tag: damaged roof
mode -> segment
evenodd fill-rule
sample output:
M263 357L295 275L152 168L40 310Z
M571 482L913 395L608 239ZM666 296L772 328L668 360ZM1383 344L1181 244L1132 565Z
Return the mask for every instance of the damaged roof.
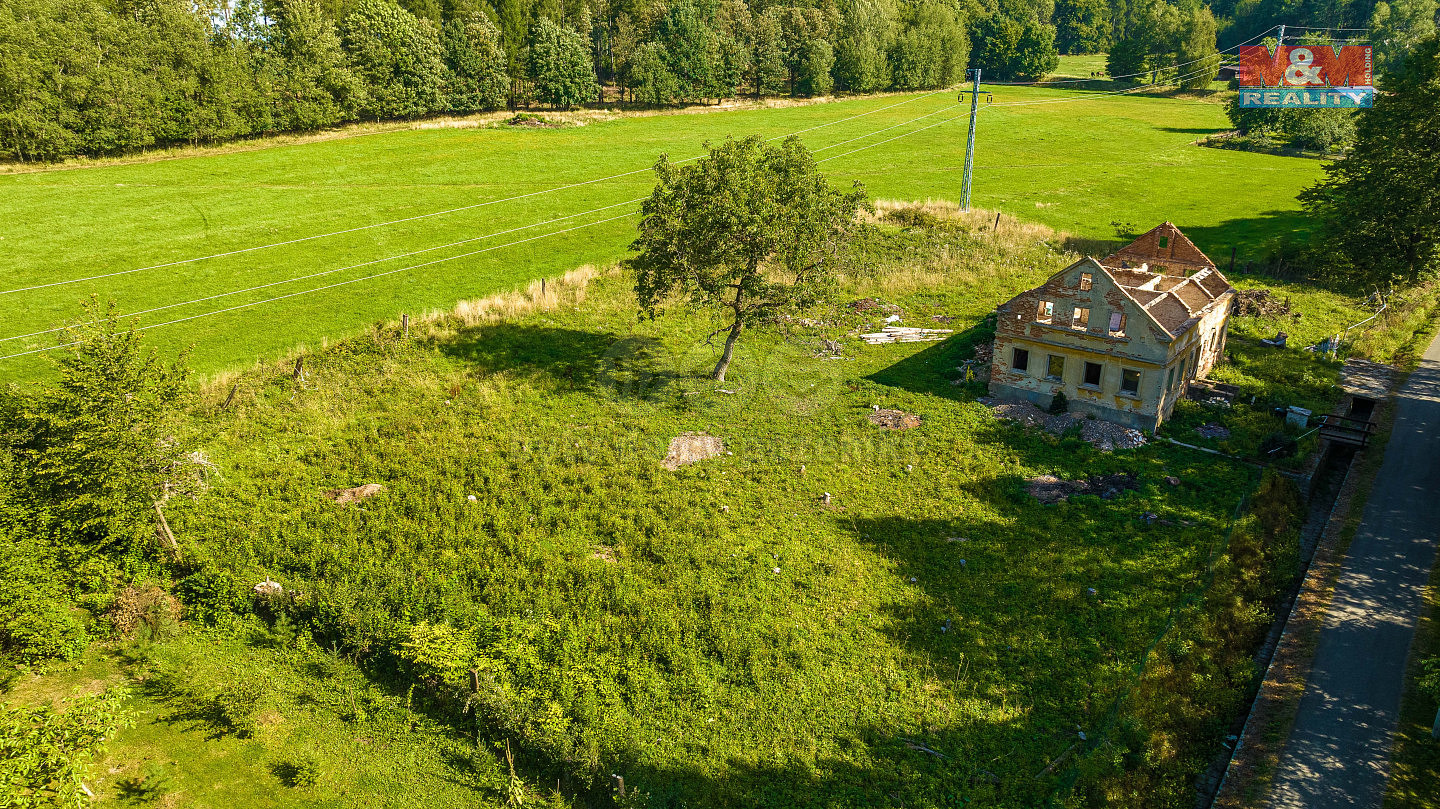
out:
M1100 261L1103 266L1122 269L1136 267L1143 270L1152 265L1193 269L1214 268L1215 264L1174 224L1167 221L1142 235L1130 244L1118 250Z

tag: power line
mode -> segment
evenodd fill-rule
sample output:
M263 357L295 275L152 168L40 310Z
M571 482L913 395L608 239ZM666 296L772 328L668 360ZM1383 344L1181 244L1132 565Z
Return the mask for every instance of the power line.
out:
M420 254L489 238L644 201L646 196L538 223L412 252L225 293L126 314L125 317L132 317L240 294ZM296 292L142 327L155 328L311 293L472 256L624 218L637 213L632 211L602 220L483 249ZM900 139L948 122L952 118L815 162L824 163ZM824 151L936 115L944 109L910 119L905 123L882 128L859 138L853 138L814 150ZM0 360L9 359L76 345L81 341L66 343L0 356ZM63 331L69 327L61 327L40 332L1 338L0 342L38 336Z
M633 216L637 212L631 211L617 216L511 242L432 261L338 282L318 287L193 315L140 327L142 330L162 327L278 301L303 295L326 290L385 276L494 251L524 243L586 228ZM77 340L71 342L0 356L0 360L10 359L78 345L85 341Z
M1068 103L1102 97L1131 94L1161 86L1167 86L1191 77L1200 75L1210 70L1209 66L1173 77L1166 80L1117 91L1112 91L1093 93L1065 98L1037 100L1033 101L1007 102L986 105L986 108L1047 104Z
M86 277L53 282L0 291L0 296L114 277L242 254L421 220L514 201L622 178L650 171L652 167L648 167L499 199L398 219L262 245ZM835 121L770 138L767 142L798 135L846 122L918 101L947 91L939 90ZM700 159L703 154L675 162L684 163Z
M1196 63L1241 47L1265 36L1279 26L1273 26L1260 34L1242 42L1224 49L1218 49L1212 54L1188 61L1136 73L1105 77L1106 79L1113 80L1149 75L1156 71L1170 70ZM993 86L1041 86L1064 83L1077 83L1092 82L1102 80L1096 78L1088 79L1079 78L1073 79L1044 80L1032 82L985 82Z

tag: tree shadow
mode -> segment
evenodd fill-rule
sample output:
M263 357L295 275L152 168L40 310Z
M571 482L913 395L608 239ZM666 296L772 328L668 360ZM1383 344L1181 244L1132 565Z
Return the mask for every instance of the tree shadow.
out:
M1157 131L1179 134L1204 135L1215 134L1226 130L1220 127L1157 127Z
M993 312L969 328L880 370L867 377L870 381L914 392L934 395L949 399L964 400L975 398L983 389L974 385L955 384L957 379L963 382L960 366L963 361L974 357L977 347L993 341L995 330L995 317ZM976 368L976 378L982 382L988 372L988 368Z
M1303 210L1271 210L1252 216L1226 220L1217 224L1202 224L1179 221L1174 223L1228 275L1232 272L1231 265L1233 251L1235 273L1307 274L1311 268L1299 263L1304 250L1317 230L1317 224Z
M671 370L662 342L649 337L520 324L494 324L466 328L452 339L441 344L439 349L446 354L466 361L483 373L509 372L547 378L554 384L565 389L606 389L624 398L648 398L658 394L681 375Z

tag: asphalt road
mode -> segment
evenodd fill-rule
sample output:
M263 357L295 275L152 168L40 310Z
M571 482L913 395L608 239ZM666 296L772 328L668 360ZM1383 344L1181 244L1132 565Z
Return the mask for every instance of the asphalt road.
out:
M1406 662L1429 573L1436 560L1437 535L1440 531L1440 340L1429 345L1421 364L1397 393L1395 423L1381 467L1337 583L1296 720L1273 780L1269 805L1274 809L1379 809L1384 797L1390 752L1397 724Z

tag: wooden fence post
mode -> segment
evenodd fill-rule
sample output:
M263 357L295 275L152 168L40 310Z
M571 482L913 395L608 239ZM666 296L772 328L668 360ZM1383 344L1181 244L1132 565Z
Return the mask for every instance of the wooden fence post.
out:
M402 326L405 338L408 339L409 335L409 319L408 314L402 314Z
M223 411L227 409L232 403L238 389L238 382L232 386L232 389L222 405L220 409Z

